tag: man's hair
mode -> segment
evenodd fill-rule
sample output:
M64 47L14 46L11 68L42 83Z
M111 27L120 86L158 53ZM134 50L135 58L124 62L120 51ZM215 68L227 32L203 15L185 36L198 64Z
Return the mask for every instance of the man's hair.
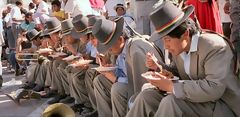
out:
M59 7L61 7L61 2L59 0L55 0L50 4L55 5Z
M35 4L33 3L29 3L29 7L32 9L36 8L35 7Z
M196 27L196 23L191 19L189 18L180 25L173 30L169 33L167 35L173 38L181 38L181 36L185 33L187 29L189 29L190 35L188 36L192 37L192 34L193 36L196 32L197 34L198 28Z
M22 4L22 2L21 1L17 1L15 2L16 6L21 6Z

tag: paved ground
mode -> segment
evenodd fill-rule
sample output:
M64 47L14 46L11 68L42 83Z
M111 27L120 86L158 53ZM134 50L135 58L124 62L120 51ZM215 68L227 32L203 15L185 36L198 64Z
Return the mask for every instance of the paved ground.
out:
M21 105L17 105L3 94L8 94L14 91L20 87L24 81L25 80L25 76L19 76L15 78L14 74L9 74L3 73L4 84L0 92L0 117L39 117L41 116L41 112L47 107L46 100L47 102L47 99L35 100L34 99L28 100L21 100Z

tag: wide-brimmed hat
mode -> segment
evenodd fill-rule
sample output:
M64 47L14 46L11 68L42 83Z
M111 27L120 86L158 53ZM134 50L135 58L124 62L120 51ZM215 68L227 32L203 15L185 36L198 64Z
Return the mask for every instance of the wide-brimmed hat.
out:
M89 31L90 29L91 31L94 25L97 21L97 20L101 19L105 19L105 17L101 15L102 16L93 16L89 17L88 24Z
M67 20L63 20L61 23L61 35L64 36L70 34L71 34L71 32L74 27L72 23L72 19L65 19Z
M126 8L127 9L125 5L121 4L116 4L116 6L114 6L114 9L116 12L117 8L123 8L126 12Z
M124 19L125 18L121 17L116 22L104 19L101 19L96 22L93 27L92 32L94 36L98 39L98 43L97 48L98 52L103 53L107 51L118 39L122 34L124 22Z
M82 35L80 36L85 35L92 32L91 31L90 29L89 31L88 22L88 17L84 16L80 14L80 15L75 16L72 21L74 28L78 34Z
M158 7L150 14L150 19L155 27L156 32L159 33L160 38L161 38L169 33L184 22L184 21L188 19L189 16L193 13L194 9L194 7L190 5L191 6L188 6L182 10L180 9L172 3L168 1L167 1L165 2L164 2ZM156 41L154 40L149 40L152 41Z
M38 38L39 36L40 38L41 32L36 30L37 29L33 29L29 31L26 33L26 38L30 41L32 41Z
M49 34L51 34L57 32L61 30L61 23L56 17L52 17L46 21L46 30L45 28L44 33Z
M42 117L51 117L55 116L68 117L75 117L75 113L74 112L68 105L61 103L57 103L55 104L49 105L44 111L42 115Z

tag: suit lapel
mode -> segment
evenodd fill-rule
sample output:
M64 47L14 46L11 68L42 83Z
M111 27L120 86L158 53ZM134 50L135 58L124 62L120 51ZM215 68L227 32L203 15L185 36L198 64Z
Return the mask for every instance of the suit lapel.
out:
M199 57L197 52L193 52L192 54L191 52L190 65L190 77L193 79L198 77L198 69L199 65L198 67L199 60L198 62L199 58L197 57Z

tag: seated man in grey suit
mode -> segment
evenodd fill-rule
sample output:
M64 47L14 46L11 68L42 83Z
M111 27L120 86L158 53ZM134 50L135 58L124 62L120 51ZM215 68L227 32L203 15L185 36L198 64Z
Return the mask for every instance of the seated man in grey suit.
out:
M96 98L97 106L98 113L99 117L123 117L126 115L128 106L127 103L132 95L137 95L141 90L143 84L147 82L146 79L142 78L141 74L149 70L144 64L145 58L146 53L150 52L154 53L159 60L162 60L160 55L152 43L151 43L146 39L143 36L139 35L130 36L130 33L127 33L128 30L124 27L124 21L123 17L115 19L115 22L108 20L99 20L94 24L93 31L93 35L97 38L99 43L97 46L98 51L102 53L107 51L113 55L117 55L118 57L116 61L116 65L118 68L114 71L109 71L101 72L101 75L94 79L94 88Z
M194 9L191 5L182 11L169 2L163 2L156 10L151 13L150 18L155 26L156 30L159 34L161 39L163 39L165 48L172 54L173 60L170 66L165 69L173 73L175 77L179 76L179 81L173 81L163 72L156 75L159 80L149 80L149 82L157 87L157 89L151 89L143 91L138 96L126 117L144 117L148 116L161 117L195 117L199 116L204 117L229 117L240 116L240 84L234 73L234 63L235 57L233 53L231 44L221 36L215 33L203 32L197 28L195 23L189 18ZM152 66L152 61L148 58L147 66ZM160 93L160 90L168 92L167 94Z

